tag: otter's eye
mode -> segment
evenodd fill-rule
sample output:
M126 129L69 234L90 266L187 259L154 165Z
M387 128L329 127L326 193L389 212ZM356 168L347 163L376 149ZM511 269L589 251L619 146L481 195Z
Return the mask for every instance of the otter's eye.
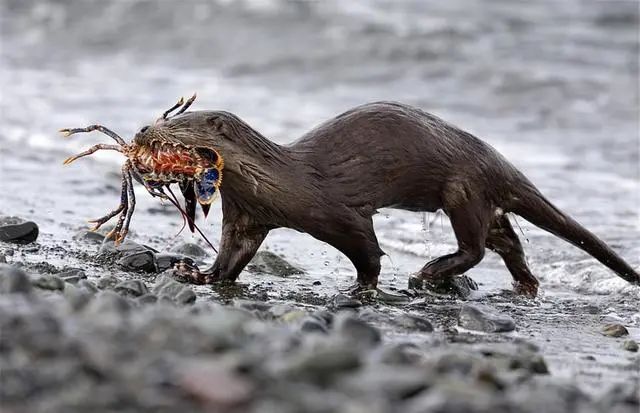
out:
M141 128L139 132L140 133L145 133L149 128L149 126L145 126Z

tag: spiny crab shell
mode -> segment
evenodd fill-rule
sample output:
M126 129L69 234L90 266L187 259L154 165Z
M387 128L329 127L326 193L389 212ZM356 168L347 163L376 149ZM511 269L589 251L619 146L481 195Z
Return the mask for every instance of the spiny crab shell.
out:
M188 146L177 143L169 143L158 140L153 140L145 145L134 144L129 147L126 155L132 162L135 169L140 175L146 184L152 188L156 188L173 183L184 184L189 181L193 181L196 198L200 204L208 205L213 201L222 181L222 171L224 167L223 158L214 150L209 148Z

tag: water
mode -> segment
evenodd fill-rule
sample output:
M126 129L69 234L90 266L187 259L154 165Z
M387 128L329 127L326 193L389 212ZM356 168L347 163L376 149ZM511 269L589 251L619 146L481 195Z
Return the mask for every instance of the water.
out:
M38 221L42 231L40 242L49 245L67 241L86 219L102 216L118 202L118 166L123 160L115 154L100 154L63 168L60 161L72 153L108 138L95 134L62 139L55 130L101 123L128 137L183 96L199 93L194 109L224 109L235 113L275 142L288 143L315 125L355 105L380 99L404 101L434 113L490 142L529 177L556 204L609 243L636 268L640 268L640 187L638 65L638 4L634 1L424 1L214 1L1 1L0 120L0 212ZM528 260L545 296L600 300L596 295L637 299L640 292L577 249L519 219ZM404 288L408 274L417 271L429 258L451 252L456 246L445 216L430 216L426 226L420 214L386 209L374 219L381 246L393 259L383 260L382 287ZM281 285L283 289L307 288L318 278L328 293L353 283L352 265L335 250L298 232L282 229L270 233L263 247L278 252L313 274ZM177 214L152 214L159 204L138 190L139 206L132 225L134 239L166 250L182 224ZM481 296L510 287L510 276L495 254L490 254L469 274L481 283ZM219 235L221 214L218 202L204 228L216 246ZM265 281L243 273L243 282L258 283ZM197 239L184 232L177 239Z

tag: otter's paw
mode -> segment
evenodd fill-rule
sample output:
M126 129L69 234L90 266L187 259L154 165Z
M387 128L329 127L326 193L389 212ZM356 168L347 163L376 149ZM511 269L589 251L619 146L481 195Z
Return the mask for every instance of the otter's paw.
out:
M513 290L515 294L529 298L536 298L538 291L538 286L539 284L536 280L535 284L534 282L529 283L517 282L513 282Z
M200 271L195 263L191 259L185 258L175 263L173 267L173 276L178 279L184 282L201 285L207 284L211 284L217 281L215 276Z
M408 288L411 290L424 290L428 293L438 295L446 295L461 298L468 298L472 292L478 290L478 284L472 279L464 274L457 276L435 279L425 278L418 275L410 276Z

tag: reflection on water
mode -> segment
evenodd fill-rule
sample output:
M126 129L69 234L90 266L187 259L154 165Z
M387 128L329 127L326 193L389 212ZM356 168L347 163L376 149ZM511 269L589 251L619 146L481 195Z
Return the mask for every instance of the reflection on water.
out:
M235 112L273 140L286 143L323 120L357 104L379 99L400 100L432 111L495 145L560 206L614 246L636 266L640 266L638 139L638 9L635 1L587 2L575 0L522 2L503 1L362 1L356 2L256 1L31 1L16 0L1 2L2 56L0 63L0 135L3 187L0 212L32 217L58 238L68 236L69 229L62 224L80 224L82 217L99 216L117 199L99 172L119 158L101 157L106 166L87 161L64 171L58 162L70 151L102 139L87 135L65 143L53 132L59 128L101 122L128 136L175 101L176 97L198 91L197 109L223 109ZM582 291L604 292L629 288L608 271L572 247L532 227L524 225L530 264L548 286L561 283ZM451 250L453 240L445 222L423 232L420 215L397 211L384 212L390 216L376 221L382 245L393 256L401 274L416 270L427 257ZM266 242L271 249L283 248L305 261L305 251L327 248L299 234L280 230ZM133 225L140 237L171 236L174 222L159 225L144 209L145 199ZM507 284L508 275L491 256L484 267L500 269L487 276ZM327 267L329 271L348 266L334 258ZM214 222L211 232L219 231L219 222Z

